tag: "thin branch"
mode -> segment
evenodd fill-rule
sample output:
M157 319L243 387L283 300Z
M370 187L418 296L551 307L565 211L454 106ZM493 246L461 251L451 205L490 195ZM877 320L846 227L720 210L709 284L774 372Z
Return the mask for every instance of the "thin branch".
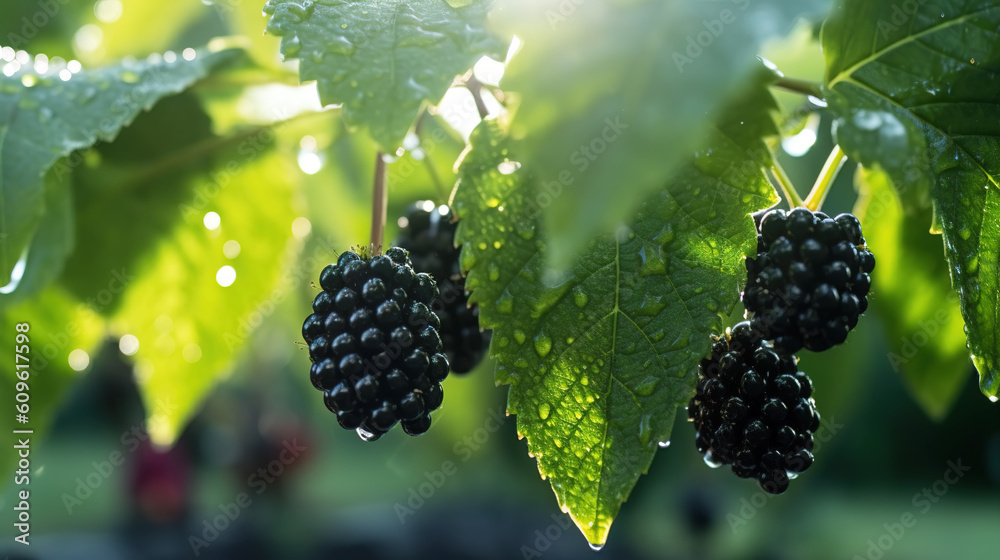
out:
M381 252L387 215L387 179L386 164L383 158L383 152L377 152L376 157L373 190L371 241L373 252L377 253Z
M793 208L804 205L803 201L786 173L775 158L772 163L771 170L783 192L790 208Z
M792 78L782 77L775 82L774 86L781 89L795 93L799 93L805 95L812 96L818 99L823 99L824 95L821 85L810 81Z
M465 85L472 94L475 101L478 112L481 119L484 120L488 117L489 112L484 102L482 95L483 84L476 79L474 75L470 75L468 79L465 81Z
M832 151L805 202L805 206L812 211L818 211L822 206L829 192L831 186L835 180L847 157L839 145L836 145Z

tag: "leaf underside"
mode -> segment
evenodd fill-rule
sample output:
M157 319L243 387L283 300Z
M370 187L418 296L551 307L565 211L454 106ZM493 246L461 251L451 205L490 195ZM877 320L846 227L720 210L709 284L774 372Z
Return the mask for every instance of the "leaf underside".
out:
M865 233L869 248L877 255L878 265L873 277L872 306L886 331L889 345L887 358L893 370L903 375L917 402L931 418L942 419L956 399L971 370L964 332L964 324L957 296L951 289L941 236L927 232L931 214L929 207L909 217L884 171L860 168L856 180L860 196L854 213L865 223ZM943 299L940 294L951 294Z
M100 141L110 141L141 112L150 109L160 98L182 91L204 76L213 68L234 56L235 50L201 49L193 60L178 59L169 63L160 58L141 61L127 61L109 67L83 70L64 82L54 70L43 76L36 76L28 65L9 77L0 75L0 284L7 284L12 270L31 240L45 210L43 176L62 157Z
M824 15L828 0L772 0L705 2L696 0L572 2L557 0L509 0L496 15L503 29L523 39L523 45L505 73L503 87L518 92L521 101L512 125L524 142L518 157L544 183L561 183L568 194L545 212L544 222L549 235L550 258L557 268L569 264L594 234L613 231L619 222L627 219L644 198L661 187L707 139L707 132L726 106L752 81L761 47L769 40L784 36L799 18Z
M911 214L931 201L942 233L952 284L958 294L971 354L980 376L980 389L994 399L1000 390L1000 186L1000 60L1000 5L993 1L952 0L915 5L908 4L905 12L892 0L840 0L823 29L823 44L827 59L827 97L836 120L837 139L849 155L869 167L883 168Z
M317 81L322 104L343 104L344 119L349 125L366 128L384 151L395 152L425 103L437 104L456 76L470 69L484 55L497 57L504 44L485 29L486 15L493 2L476 0L456 9L442 0L403 1L345 0L269 0L263 10L272 16L266 30L281 37L281 52L284 57L300 59L300 81Z
M285 155L275 150L275 132L268 128L246 128L227 136L214 135L211 122L193 95L185 94L164 101L125 130L115 143L98 146L100 165L79 167L73 178L77 194L77 247L101 247L101 252L74 251L59 283L81 301L95 301L95 294L111 294L110 300L97 297L96 308L108 318L112 336L133 335L140 341L140 350L132 357L151 439L159 445L171 445L218 381L230 374L257 327L296 286L283 264L296 255L299 245L291 237L293 183L299 175L290 170ZM210 231L202 221L208 211L220 215L220 226ZM236 280L224 286L218 279L222 267L232 267ZM231 239L242 248L234 259L223 249ZM186 123L184 127L169 126L178 120Z

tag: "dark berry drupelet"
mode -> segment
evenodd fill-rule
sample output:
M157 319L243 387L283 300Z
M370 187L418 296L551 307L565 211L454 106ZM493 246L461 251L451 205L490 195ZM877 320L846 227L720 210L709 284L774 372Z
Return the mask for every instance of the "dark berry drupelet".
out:
M437 282L440 294L431 307L438 316L441 324L439 331L453 373L468 373L484 358L489 346L491 332L480 330L478 306L469 304L463 276L459 264L460 249L455 247L454 238L457 222L448 206L437 206L431 201L420 201L410 206L405 216L399 219L400 236L394 244L409 251L414 270L430 274Z
M835 218L800 207L787 212L778 208L756 216L758 231L758 251L756 257L747 259L748 282L742 297L748 317L765 339L773 340L777 348L791 354L803 348L814 351L822 351L844 342L868 306L868 298L875 259L868 249L858 219L850 214L840 214Z
M812 464L813 433L820 426L820 418L811 395L812 384L808 376L797 370L797 357L776 350L753 330L749 321L743 321L727 331L723 338L713 337L712 355L700 364L696 394L688 406L689 419L696 425L696 448L711 466L729 465L738 477L756 479L765 491L777 494L785 491L791 478L804 471Z
M324 393L325 403L344 429L355 429L366 442L378 439L398 421L407 434L416 435L426 432L430 424L430 413L441 405L443 393L440 383L448 375L449 367L438 332L439 320L429 307L439 294L436 284L428 274L415 273L405 250L394 246L383 255L364 258L353 252L342 253L336 264L328 265L320 275L321 291L313 301L313 313L305 320L302 330L313 363L310 373L312 384Z

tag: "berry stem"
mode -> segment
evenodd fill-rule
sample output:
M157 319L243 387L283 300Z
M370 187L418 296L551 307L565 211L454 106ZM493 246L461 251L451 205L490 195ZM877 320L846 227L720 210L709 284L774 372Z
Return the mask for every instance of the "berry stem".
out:
M836 145L827 160L815 184L806 199L805 204L806 208L814 212L819 210L822 206L829 192L830 187L836 178L840 170L846 161L847 157L839 145Z
M479 115L482 120L486 119L489 113L482 96L482 91L483 87L482 83L477 80L474 75L470 75L468 79L465 81L465 85L472 95L474 99Z
M788 176L776 159L774 159L771 167L771 171L779 184L789 204L789 208L793 208L804 205L804 203Z
M382 152L377 152L376 157L373 190L372 219L371 232L371 242L373 251L377 253L381 252L385 227L387 216L387 175L386 164L384 160Z
M821 85L810 81L785 77L780 77L774 84L775 87L791 92L815 97L822 100L824 96Z

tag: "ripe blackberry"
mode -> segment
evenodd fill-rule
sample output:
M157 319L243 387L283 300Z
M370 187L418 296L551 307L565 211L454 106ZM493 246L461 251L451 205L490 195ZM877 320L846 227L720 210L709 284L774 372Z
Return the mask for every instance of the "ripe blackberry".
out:
M753 330L750 321L744 321L727 330L724 337L713 337L712 355L700 364L696 394L688 405L689 420L696 426L696 447L710 466L730 465L733 472L740 478L755 478L766 492L777 494L788 488L789 479L806 470L812 463L813 434L820 424L820 417L811 398L812 384L808 376L797 370L797 357L776 350Z
M384 254L368 257L350 251L341 254L336 264L329 264L320 275L321 291L312 302L314 312L305 319L302 330L312 361L310 377L315 388L324 392L324 401L344 429L356 429L362 440L373 441L383 436L398 420L407 434L420 435L430 426L430 413L441 405L443 394L441 383L450 370L438 333L439 319L428 307L438 295L436 284L428 274L415 273L405 250L394 246Z
M822 351L844 342L868 306L867 296L871 285L870 275L875 265L874 255L868 250L857 218L850 214L841 214L832 219L822 212L814 213L802 207L786 212L778 208L756 216L758 231L758 250L756 258L747 258L748 283L742 297L749 319L766 340L774 340L776 347L790 354L804 348L814 351Z
M459 264L460 249L455 247L454 238L457 222L448 206L437 206L431 201L420 201L410 206L404 217L398 221L401 228L400 235L395 244L409 251L414 270L430 274L437 282L440 294L431 307L439 317L441 325L439 331L452 371L456 373L468 373L483 359L489 346L492 332L480 330L478 306L469 304L463 276Z

